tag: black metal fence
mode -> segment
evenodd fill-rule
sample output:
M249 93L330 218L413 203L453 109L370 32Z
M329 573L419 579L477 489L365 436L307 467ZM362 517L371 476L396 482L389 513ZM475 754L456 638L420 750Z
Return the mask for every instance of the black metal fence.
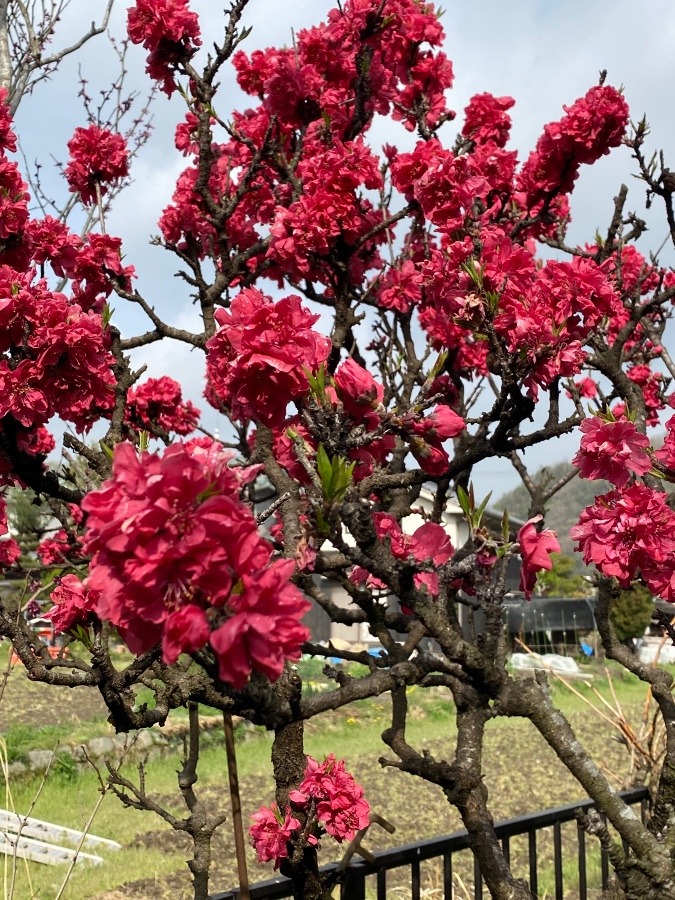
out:
M518 864L525 864L526 872L516 874L520 877L528 877L531 890L535 897L540 895L543 868L547 877L546 897L564 900L565 894L587 900L589 896L589 859L585 833L576 824L574 837L570 840L569 827L563 834L563 825L575 821L575 810L593 808L593 801L586 800L496 823L495 831L508 861L512 858L515 838L523 838L526 850L518 850ZM435 888L427 895L448 900L472 896L476 900L482 900L486 895L478 866L474 861L472 883L462 878L459 891L452 858L469 848L467 831L462 830L449 835L374 853L372 862L361 860L350 863L341 891L342 900L388 900L388 882L395 878L397 885L390 896L410 900L422 900L422 863L431 860L436 862ZM293 896L289 879L279 878L254 884L250 890L251 900L282 900ZM594 842L593 851L599 858L599 886L606 889L609 878L609 863L606 853ZM643 816L648 795L646 787L620 793L625 802L632 806L640 804ZM231 890L213 895L212 900L238 900L239 891ZM336 870L337 864L328 864L321 871L330 872Z

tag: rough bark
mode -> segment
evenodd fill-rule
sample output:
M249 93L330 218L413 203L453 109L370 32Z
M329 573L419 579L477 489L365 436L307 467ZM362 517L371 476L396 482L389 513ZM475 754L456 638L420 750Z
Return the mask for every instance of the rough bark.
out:
M295 714L291 721L276 729L272 750L272 760L276 789L276 802L282 813L289 802L289 793L302 782L306 764L306 758L304 750L304 724L299 714L302 681L288 666L275 687L277 693ZM318 870L318 859L315 847L298 845L289 857L280 866L281 873L292 880L294 900L322 900L324 893L323 883ZM305 824L301 812L296 814L301 823Z
M617 865L618 859L613 859L616 873L629 900L675 900L675 877L669 849L655 837L621 798L603 773L578 740L565 716L553 706L545 681L524 681L512 686L509 706L511 713L527 717L542 735L561 761L595 802L627 847L622 865Z

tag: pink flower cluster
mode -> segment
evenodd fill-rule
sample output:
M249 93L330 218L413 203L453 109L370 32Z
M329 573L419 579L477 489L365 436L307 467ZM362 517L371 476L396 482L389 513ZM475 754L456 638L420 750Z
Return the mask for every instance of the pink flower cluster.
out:
M389 114L414 130L418 119L433 129L448 112L444 93L452 82L452 66L438 49L444 35L432 4L408 0L388 0L386 12L373 0L350 0L330 13L326 24L297 32L293 50L272 48L232 56L240 87L259 101L256 107L234 117L234 127L245 139L213 144L214 158L208 187L216 203L231 199L235 208L227 220L230 245L246 251L260 242L261 231L272 236L268 247L248 261L251 267L264 263L270 277L300 283L306 279L323 284L329 297L334 292L334 263L337 253L350 284L360 284L366 271L383 267L377 248L387 240L386 229L378 229L384 216L365 193L384 187L378 159L362 138L375 114ZM166 241L181 246L188 243L206 255L217 255L218 243L206 205L194 189L198 166L192 166L181 175L171 204L159 222ZM247 171L256 148L261 148L272 122L281 142L289 148L298 140L294 132L302 130L302 149L293 175L301 189L295 190L264 155L256 163L256 172L241 192L241 179ZM180 148L192 154L198 150L193 138L194 120L187 119L178 136ZM367 91L357 89L363 72L367 57Z
M392 555L395 559L429 569L415 574L414 579L415 588L426 589L431 596L437 596L439 591L439 581L437 569L449 561L455 552L449 537L442 527L435 523L428 522L418 527L412 535L405 534L396 519L388 513L376 512L372 517L377 537L381 540L388 540ZM384 584L365 570L358 566L353 569L349 579L356 584L366 583L371 588L380 590L387 588Z
M82 540L80 535L75 534L73 529L66 530L61 528L50 537L43 539L37 547L37 554L44 566L61 565L82 556Z
M671 474L675 474L675 415L666 422L666 436L662 445L654 454L655 459Z
M81 581L73 573L61 577L57 586L51 593L51 600L55 605L45 614L45 618L51 619L55 632L59 634L66 632L78 625L86 626L94 615L96 611L97 597L96 593L87 589Z
M288 795L295 807L307 810L309 806L313 805L319 825L339 842L346 840L352 840L358 831L367 827L369 823L370 806L365 798L363 789L346 770L344 760L336 760L335 755L331 754L320 764L309 755L302 784Z
M324 400L337 409L339 403L349 419L364 429L363 438L373 437L365 442L359 440L358 446L347 451L347 458L354 463L353 480L358 482L369 476L377 465L383 464L396 445L393 434L378 434L382 413L380 406L383 396L383 387L370 374L351 358L347 358L337 369L332 383L326 387ZM303 484L308 483L309 476L297 457L294 435L300 437L310 458L317 453L317 443L310 435L302 419L295 415L273 430L275 458L292 476Z
M572 192L581 164L592 164L611 149L620 145L629 121L629 109L621 93L611 86L595 86L569 107L564 107L566 114L561 120L546 125L543 133L522 169L518 181L518 188L521 193L525 208L532 211L538 206L549 201L557 194L566 194Z
M427 219L445 235L462 229L474 215L477 208L481 208L480 221L486 225L512 194L517 153L504 150L493 143L477 144L472 152L459 155L443 147L438 139L419 142L411 153L396 153L391 164L392 183L410 201L417 201Z
M275 303L257 289L249 288L241 291L234 299L229 310L218 310L216 318L221 328L207 344L208 355L207 359L210 384L218 400L238 419L252 419L269 426L279 425L283 422L288 402L301 397L310 390L306 372L314 372L327 358L331 347L330 340L310 328L320 318L304 308L298 296L285 297Z
M4 154L17 146L6 106L0 102L0 240L3 246L0 273L0 425L4 441L14 448L12 453L37 458L39 466L55 444L45 425L56 414L83 432L112 409L114 397L113 357L109 348L109 333L100 314L115 280L127 287L134 270L121 266L120 241L107 235L90 234L85 243L61 222L49 216L34 221L28 217L28 195L15 163L7 161ZM88 178L104 180L122 175L127 154L118 136L84 128L75 143L80 168L74 165L70 171L83 181L80 186L86 193ZM36 277L35 265L43 268L47 262L58 277L72 279L72 298L50 290L46 281ZM13 468L2 453L0 460L0 477L5 484L14 482Z
M9 94L8 90L4 87L0 89L0 153L10 152L15 153L17 149L17 141L16 136L12 128L12 119L8 102Z
M571 462L580 469L580 477L590 479L606 479L619 488L623 488L632 474L639 475L647 474L652 467L652 460L646 450L650 445L649 439L637 430L636 426L628 420L604 421L598 417L584 419L580 427L583 434L579 451Z
M108 349L100 315L85 311L62 295L49 291L44 281L33 282L33 273L21 274L3 265L0 270L0 323L0 354L8 353L14 345L23 345L23 358L18 364L0 355L0 418L10 414L23 428L32 429L43 425L56 413L81 429L85 429L112 407L114 379L112 368L113 358Z
M302 810L319 831L329 834L339 842L353 839L357 832L369 826L370 807L363 794L363 789L346 770L344 760L337 760L332 753L320 764L308 755L303 781L296 790L290 792L289 798L295 810ZM252 843L261 862L274 860L275 870L289 853L289 843L299 838L302 829L300 821L294 816L291 808L287 808L283 817L277 806L263 807L252 816L253 825L249 829ZM319 837L311 829L306 842L316 846Z
M333 379L336 393L346 412L355 422L360 423L366 421L379 423L379 418L375 411L382 402L384 394L383 386L375 380L373 376L357 363L351 356L340 364Z
M242 688L255 670L274 680L280 675L286 659L297 659L308 632L299 621L310 606L290 580L294 569L293 560L272 560L272 546L260 536L252 511L239 498L240 489L257 475L260 467L233 468L231 454L209 439L199 439L170 446L162 455L145 452L138 456L131 444L121 443L115 449L112 478L87 496L81 505L87 513L85 551L93 555L86 587L97 594L96 615L117 627L133 652L143 652L161 641L164 660L172 664L182 652L197 651L208 642L216 656L222 681Z
M86 205L97 202L97 186L101 196L107 192L109 184L128 175L128 153L125 141L121 135L91 124L88 128L77 127L68 144L70 159L65 171L65 177L72 192L79 192L82 202Z
M498 147L504 147L508 141L511 125L511 119L507 112L515 105L515 100L508 96L496 97L490 93L482 93L473 96L464 111L465 119L462 131L462 136L476 144L486 144L491 143Z
M291 814L289 807L283 817L276 803L269 808L262 806L251 818L253 823L249 829L252 844L255 849L260 862L274 861L274 869L278 869L282 860L288 857L288 846L295 834L301 830L301 822Z
M650 589L670 601L675 601L675 513L669 508L665 494L652 490L642 483L636 482L621 490L614 490L595 498L594 504L584 509L577 524L570 532L587 564L595 564L604 575L616 577L620 584L627 588L639 573Z
M557 376L570 377L578 374L586 358L583 345L590 333L601 325L603 319L613 317L621 306L620 299L601 268L591 260L575 257L569 261L548 261L542 268L534 270L526 292L519 295L512 291L518 283L516 278L500 299L500 313L495 321L495 327L511 352L519 354L529 371L524 378L529 392L536 400L539 387L546 389Z
M376 156L360 138L346 145L334 139L328 148L317 142L313 152L299 163L297 173L303 184L303 195L287 207L279 206L271 227L272 240L266 256L295 283L309 277L330 284L330 267L319 261L327 258L340 246L355 247L363 236L381 222L382 214L375 210L370 201L361 196L361 188L380 190L383 185ZM350 255L349 275L353 284L361 283L366 269L377 262L375 247L386 239L382 230L376 240L369 240L361 252Z
M385 115L390 111L412 131L416 126L415 110L423 107L425 123L432 128L447 111L444 94L453 81L452 67L444 54L424 47L438 48L443 42L443 30L431 3L420 4L414 0L388 0L385 12L372 0L348 0L339 8L330 11L327 25L303 30L298 33L293 51L272 49L236 54L234 59L240 87L252 96L265 97L268 108L284 123L307 123L326 115L335 134L344 133L354 113L355 102L353 73L358 71L358 56L366 44L370 52L368 70L369 89L365 101L365 114L369 120L375 112Z
M521 572L520 589L524 592L526 600L530 598L535 585L538 571L552 569L551 553L559 553L561 549L555 532L548 530L537 530L537 523L542 520L542 516L537 516L527 521L520 529L517 536L521 557Z
M449 455L442 445L446 441L459 435L466 427L465 421L447 405L439 404L424 417L410 416L407 425L411 433L410 448L421 469L431 475L440 476L447 472L449 464Z
M584 345L591 333L621 314L623 307L610 274L591 259L575 257L568 261L551 260L542 265L536 261L532 249L514 242L502 227L486 226L481 229L480 255L476 254L473 242L467 238L446 242L443 250L432 248L421 268L423 294L420 305L420 321L436 346L450 350L461 374L486 373L486 342L476 341L475 335L483 330L489 320L508 352L516 356L527 392L536 399L539 389L548 387L556 377L573 377L580 372L586 358Z
M141 430L158 427L168 433L174 433L178 435L187 435L194 431L199 421L200 411L189 401L183 401L181 385L167 375L158 379L150 378L139 386L130 388L127 395L126 419L134 427Z
M28 221L28 203L29 195L16 163L8 160L3 156L0 160L0 240L6 242L24 230ZM5 247L3 255L8 263L22 263L25 258L17 247L12 254L10 247Z
M326 388L324 401L328 401L339 410L340 405L350 420L365 429L364 438L372 434L372 439L367 442L360 440L357 447L348 450L347 457L356 463L353 476L356 483L371 474L376 465L385 463L387 457L395 448L394 432L398 432L409 444L411 451L424 471L438 476L447 471L450 457L441 444L462 432L466 426L464 420L445 404L439 404L425 416L409 413L402 416L388 413L381 407L384 394L383 386L367 371L349 356L337 368L331 385ZM311 456L317 448L299 417L292 417L274 432L274 446L276 458L294 478L306 484L308 475L297 460L289 429L301 436Z
M176 88L174 76L178 65L182 62L188 61L201 44L199 22L196 14L189 9L189 0L137 0L136 4L129 8L127 16L127 27L129 39L135 44L142 44L150 53L147 63L146 70L150 77L161 82L163 91L170 96Z

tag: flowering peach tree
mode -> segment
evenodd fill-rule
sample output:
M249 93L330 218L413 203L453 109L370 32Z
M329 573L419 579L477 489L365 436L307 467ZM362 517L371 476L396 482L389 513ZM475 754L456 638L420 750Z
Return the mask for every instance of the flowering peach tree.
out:
M320 839L350 840L368 824L369 805L342 760L315 761L303 753L303 721L360 699L388 694L392 704L382 763L439 786L460 814L492 898L530 900L529 885L513 876L493 828L481 761L485 723L498 716L523 716L539 731L600 809L619 840L610 855L627 898L675 898L669 831L675 812L675 711L668 672L640 664L616 638L609 615L616 592L640 578L659 597L675 601L675 517L663 485L675 479L675 417L659 450L648 435L675 403L673 364L663 338L675 294L674 273L635 247L645 225L627 206L627 188L620 187L606 229L585 245L565 242L578 172L623 143L630 147L650 201L660 200L675 244L674 185L667 169L647 157L645 123L631 126L625 97L604 78L550 122L524 160L508 145L514 99L478 93L459 116L448 106L453 79L438 10L421 0L340 0L324 22L296 33L292 48L246 51L246 8L257 0L232 0L221 34L204 35L188 0L138 0L127 9L128 40L145 48L149 82L186 110L174 143L186 161L159 221L160 242L202 320L195 332L170 323L124 253L124 237L108 233L106 214L132 170L135 141L115 123L91 116L69 140L62 176L89 224L77 231L64 215L37 215L16 155L17 81L6 73L0 107L0 473L4 489L29 489L47 502L56 525L24 572L29 593L44 599L57 632L80 638L70 654L52 658L22 616L26 604L0 598L0 628L35 681L99 689L119 733L163 723L173 708L201 703L273 730L276 798L254 815L250 835L259 857L291 878L296 898L319 900L330 886L318 867ZM556 486L539 485L525 467L526 450L579 428L578 474L614 485L583 512L572 534L585 561L598 569L598 626L606 652L650 685L668 729L666 755L646 825L626 806L552 701L544 681L518 681L507 671L503 613L507 565L518 554L525 598L561 546L542 518ZM489 529L471 484L473 467L492 456L510 458L532 495L530 518L519 528ZM412 744L406 732L408 686L446 689L457 707L457 741L442 759ZM141 348L177 341L190 345L204 376L204 400L220 414L219 438L201 429L200 412L173 377L146 378L137 360ZM177 826L192 835L195 898L208 897L211 834L220 822L206 818L193 789L196 763L192 750L179 780L191 816ZM338 625L358 626L383 648L379 656L317 644L303 620L313 603ZM336 678L331 691L308 695L292 665L303 653L364 663L365 675ZM7 522L3 499L0 561L8 577L20 576L27 561ZM466 542L454 547L441 522L450 495L457 495L466 520ZM225 66L232 66L250 107L233 112L218 86ZM376 140L377 123L385 118L407 138L407 151ZM110 651L114 640L125 642L134 660L121 668ZM126 308L145 316L146 330L128 334ZM154 692L154 704L137 706L134 692L141 683ZM609 831L585 816L581 824L611 843ZM150 802L130 784L132 806ZM464 626L481 613L482 634Z

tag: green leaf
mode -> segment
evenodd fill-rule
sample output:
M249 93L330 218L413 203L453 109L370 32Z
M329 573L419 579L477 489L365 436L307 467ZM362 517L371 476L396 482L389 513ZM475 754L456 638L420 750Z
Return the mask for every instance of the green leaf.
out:
M508 542L510 534L510 523L508 510L505 509L502 514L501 527L502 541Z
M317 509L316 514L316 518L317 526L319 530L324 536L328 535L330 530L327 522L323 512L321 509Z
M440 352L428 376L427 381L432 381L436 379L443 369L448 357L448 351L446 350Z
M323 406L326 401L325 391L326 389L326 369L323 363L314 374L311 370L304 368L303 370L308 382L312 394Z
M465 490L461 485L457 485L456 492L458 501L462 510L468 519L470 519L472 512L469 496Z
M483 284L482 273L478 271L474 258L469 258L466 262L461 265L461 267L477 287L482 290Z
M317 451L316 458L317 470L322 486L325 495L329 486L332 473L332 464L322 444L319 444Z
M89 650L91 650L93 646L88 630L84 628L85 627L80 624L71 628L69 631L73 638L79 641Z
M475 515L474 519L475 523L475 527L479 527L481 522L482 517L484 513L491 496L492 492L489 492L485 498L480 505Z
M348 463L344 457L336 456L330 459L324 447L320 444L316 454L317 470L321 483L324 500L328 503L333 503L342 500L346 492L351 484L355 463Z
M487 301L489 311L492 313L496 313L499 307L500 296L497 292L491 291L485 293L485 297Z

